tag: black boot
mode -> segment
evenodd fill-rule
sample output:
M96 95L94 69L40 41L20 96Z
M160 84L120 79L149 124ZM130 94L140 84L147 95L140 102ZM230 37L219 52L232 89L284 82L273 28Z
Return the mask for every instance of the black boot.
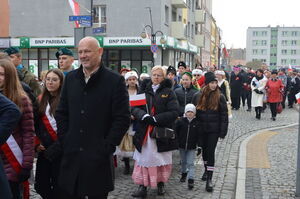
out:
M259 107L258 112L258 118L256 119L261 119L262 107Z
M206 191L208 192L212 192L213 191L212 178L213 171L207 171L207 175L206 186Z
M129 158L123 158L124 163L125 167L123 173L125 175L129 175L130 173L130 167Z
M188 189L190 190L194 188L194 180L192 179L188 179Z
M202 181L206 181L207 179L207 167L205 164L205 170L201 178Z
M186 181L187 173L182 173L181 175L180 182L185 182Z
M138 191L136 191L132 194L132 198L133 197L145 198L147 195L147 187L146 187L142 185L140 185L137 190Z
M159 195L164 195L165 193L164 183L163 182L159 182L158 184L158 188L157 193Z

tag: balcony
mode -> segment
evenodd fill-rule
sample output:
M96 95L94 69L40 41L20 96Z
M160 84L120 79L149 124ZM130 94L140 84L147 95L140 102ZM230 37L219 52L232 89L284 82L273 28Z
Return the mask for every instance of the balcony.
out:
M204 35L202 34L197 34L199 35L195 35L195 45L201 48L202 47L204 47Z
M187 5L186 0L172 0L171 2L172 6L174 6L176 8L187 8Z
M197 10L199 9L195 10L195 23L205 23L205 11L203 10Z
M177 22L171 22L171 33L172 37L174 37L178 39L185 39L184 31L185 29L185 25L184 23L180 21L175 21Z

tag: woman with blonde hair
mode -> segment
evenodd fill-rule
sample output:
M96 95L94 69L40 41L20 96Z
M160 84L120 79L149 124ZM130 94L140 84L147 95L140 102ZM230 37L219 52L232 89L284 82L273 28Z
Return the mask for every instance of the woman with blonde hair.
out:
M138 122L139 127L136 132L133 138L133 141L136 148L134 155L135 164L132 176L134 183L139 185L138 190L131 195L134 197L145 197L147 194L147 186L154 188L158 187L158 195L164 195L165 192L164 185L168 180L171 174L172 166L172 151L178 148L177 141L172 137L156 137L158 128L172 128L172 125L178 116L178 105L175 94L172 90L172 81L166 78L166 71L160 66L156 66L152 68L151 80L146 83L139 91L139 94L145 93L147 105L135 107L132 110L132 114Z
M10 186L12 194L14 199L19 199L21 196L21 190L24 190L25 195L24 198L29 197L29 186L28 181L33 164L34 154L34 126L33 111L31 102L22 88L21 84L18 78L16 69L12 62L4 59L0 60L0 92L17 105L20 110L22 114L21 118L17 126L13 131L9 139L11 141L16 144L14 148L19 150L12 150L12 146L7 141L7 145L2 145L0 149L0 155L2 159L4 164L5 172L9 181ZM21 157L20 159L12 158L13 156L17 157Z

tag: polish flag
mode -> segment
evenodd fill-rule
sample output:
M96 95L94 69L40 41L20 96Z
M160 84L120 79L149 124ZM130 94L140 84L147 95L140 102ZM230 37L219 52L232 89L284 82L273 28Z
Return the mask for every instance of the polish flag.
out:
M295 95L295 96L298 104L300 104L300 92Z
M78 16L80 14L80 10L79 3L74 0L68 0L71 8L72 10L72 12L74 16ZM79 26L79 25L78 21L75 21L76 28L80 27Z
M147 101L146 103L146 97L144 92L143 94L133 95L132 94L129 98L130 104L130 106L134 107L132 106L139 106L146 105Z

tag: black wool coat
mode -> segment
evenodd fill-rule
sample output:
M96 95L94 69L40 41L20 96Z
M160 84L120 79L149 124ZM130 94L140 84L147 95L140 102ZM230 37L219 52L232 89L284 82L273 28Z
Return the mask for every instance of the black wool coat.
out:
M197 144L199 146L202 146L201 134L201 130L199 127L198 121L195 118L189 122L189 121L186 117L182 117L176 121L175 127L175 131L178 139L179 147L179 148L187 150L191 150L196 148Z
M230 80L231 96L232 98L236 97L240 97L241 95L242 90L243 86L244 79L241 73L240 72L237 76L233 71L231 74Z
M59 184L62 189L70 194L78 196L98 196L113 190L114 189L113 180L113 174L112 155L115 149L115 146L119 145L130 124L129 98L124 79L123 77L101 65L97 72L92 75L86 84L82 66L80 68L70 72L66 76L61 95L60 103L57 109L55 117L57 122L59 143L61 143L63 152L60 171Z
M194 85L191 85L190 88L185 88L182 86L176 89L175 88L175 93L178 101L179 103L179 114L181 117L184 113L184 111L186 104L188 104L192 102L192 97L193 99L194 94L198 92L199 91L192 86Z
M205 111L197 109L196 116L196 118L199 123L199 128L201 129L202 133L205 133L218 134L220 138L224 138L227 134L228 130L228 114L227 103L225 98L221 93L220 98L219 106L218 110L207 110Z
M147 102L148 112L149 114L151 111L151 107L154 106L155 108L155 113L153 116L155 117L158 126L172 128L174 122L178 116L178 103L175 95L172 89L172 82L168 79L166 79L161 82L160 86L154 94L152 87L152 82L148 80L147 86L142 86L139 93L145 93ZM147 114L146 105L142 106L132 108L132 115L138 120L138 128L133 138L133 142L137 150L141 152L142 148L142 144L145 136L148 124L143 123L142 119L145 114ZM164 152L174 150L178 148L178 144L176 139L166 139L162 138L160 139L156 139L157 147L159 152Z
M4 144L16 126L21 116L21 114L18 107L13 103L1 94L0 95L0 145ZM3 164L1 158L0 159L0 198L3 199L8 199L12 197L11 193L7 179L3 166Z

